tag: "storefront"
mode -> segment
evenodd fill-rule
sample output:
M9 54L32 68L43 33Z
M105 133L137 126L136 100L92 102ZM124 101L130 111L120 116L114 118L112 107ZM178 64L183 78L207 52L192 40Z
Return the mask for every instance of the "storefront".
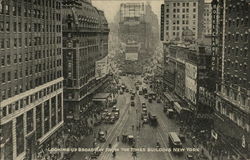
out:
M95 105L101 107L99 108L104 108L108 107L110 102L111 102L111 94L109 93L96 93L98 94L94 95L92 100L94 104Z

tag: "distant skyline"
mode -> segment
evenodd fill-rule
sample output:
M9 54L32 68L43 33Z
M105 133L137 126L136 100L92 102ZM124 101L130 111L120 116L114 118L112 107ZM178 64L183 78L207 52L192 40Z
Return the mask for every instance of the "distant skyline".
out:
M150 2L152 9L152 11L156 14L158 18L158 23L160 20L160 12L161 4L165 3L164 2L164 0L92 0L93 7L94 6L98 8L98 9L103 10L107 19L107 20L109 23L114 21L114 17L119 10L121 2L122 3L131 2L135 3L138 2L142 3L143 2Z

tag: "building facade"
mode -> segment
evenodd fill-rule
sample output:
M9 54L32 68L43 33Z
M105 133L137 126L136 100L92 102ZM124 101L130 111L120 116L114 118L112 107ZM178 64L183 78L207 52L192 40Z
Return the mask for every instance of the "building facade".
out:
M203 30L203 34L206 36L208 36L212 34L212 27L211 29L212 25L212 6L210 1L205 1L204 6L204 11L203 15L204 13L203 28L204 26Z
M146 3L122 3L118 12L120 16L118 33L119 41L124 48L128 47L132 43L140 46L138 51L134 52L134 56L139 57L134 61L127 59L127 55L131 55L131 53L127 53L125 48L125 58L123 62L124 64L122 67L123 72L137 74L141 74L143 70L143 66L146 62L151 56L158 44L159 40L158 35L159 37L158 20L156 14L152 10L151 5Z
M49 1L34 1L28 0L8 1L2 0L0 4L0 42L1 40L0 57L1 60L0 69L1 80L0 85L0 138L1 139L0 150L1 160L36 159L46 156L38 154L45 143L51 147L60 147L62 144L55 138L52 139L64 123L63 114L63 100L62 53L61 51L62 47L61 42L62 38L61 31L61 3L59 0ZM61 155L57 155L56 159L60 159Z
M63 24L63 55L64 59L63 64L64 72L63 74L65 79L64 82L64 92L65 112L68 112L64 116L68 119L79 120L85 111L89 109L90 103L92 99L92 96L96 91L99 88L107 81L107 75L101 76L102 74L97 73L97 71L103 68L97 68L97 64L103 63L107 62L106 57L108 54L108 40L109 30L107 21L104 15L103 11L99 10L92 5L91 1L81 0L77 1L67 1L63 2L63 14L62 18Z
M219 60L217 61L219 66L218 73L221 78L217 85L216 114L220 116L220 118L215 116L216 124L214 130L219 136L218 141L223 141L226 145L231 144L236 147L231 149L231 153L243 158L249 158L250 148L250 109L250 63L249 59L250 35L250 23L249 19L250 7L250 1L246 0L238 1L227 0L223 1L219 1L218 6L223 13L219 22L219 46L218 50Z
M177 41L182 41L184 40L183 33L185 31L191 31L193 41L198 40L196 39L202 38L203 22L204 0L165 0L164 7L164 12L161 12L165 14L163 18L164 18L164 29L160 30L165 33L163 33L163 41L167 43Z

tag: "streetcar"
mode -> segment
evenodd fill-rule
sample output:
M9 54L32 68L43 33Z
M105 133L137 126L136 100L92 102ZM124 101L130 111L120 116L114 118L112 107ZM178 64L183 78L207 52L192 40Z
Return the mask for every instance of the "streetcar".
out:
M181 154L184 152L180 149L182 149L182 143L179 137L176 132L170 132L168 133L169 137L168 136L169 140L169 147L172 149L173 153L180 154Z

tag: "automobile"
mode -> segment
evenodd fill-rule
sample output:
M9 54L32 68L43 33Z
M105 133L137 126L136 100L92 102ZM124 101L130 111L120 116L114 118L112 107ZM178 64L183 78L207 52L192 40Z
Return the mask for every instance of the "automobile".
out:
M121 91L120 89L120 95L124 94L123 93L122 89Z
M130 99L133 100L134 100L135 96L133 95L132 94Z
M109 123L114 124L116 119L114 115L112 115L109 120Z
M136 93L136 91L133 91L132 94L134 97Z
M98 134L98 140L101 142L105 142L106 141L105 134L103 131L100 131Z
M104 109L103 113L104 111L104 113L108 113L108 109Z
M137 90L139 90L139 86L137 84L136 89Z
M190 154L188 154L185 158L185 160L194 160L194 156Z
M161 103L161 99L159 98L155 101L157 101L157 103Z
M148 118L144 117L143 118L142 120L144 121L141 123L147 124L148 122Z
M148 94L145 94L144 97L145 98L147 99L148 98Z
M170 119L173 118L174 114L174 110L172 109L167 109L167 115Z
M156 96L154 94L152 97L152 100L156 100Z
M135 102L133 100L131 103L131 106L135 106Z
M129 91L129 89L124 90L128 93Z
M144 102L143 101L142 106L143 108L145 106L146 108L146 103Z
M92 153L91 152L90 158L93 159L97 159L101 153L102 152L98 150L100 150L100 148L98 145Z
M143 91L141 89L139 92L139 95L142 95L143 93Z
M114 114L115 119L119 119L119 114L120 113L116 112Z
M163 109L164 112L167 112L168 108L168 106L164 106Z
M115 106L112 107L112 112L116 111L117 107Z
M149 104L150 103L152 103L152 98L150 96L148 99Z

